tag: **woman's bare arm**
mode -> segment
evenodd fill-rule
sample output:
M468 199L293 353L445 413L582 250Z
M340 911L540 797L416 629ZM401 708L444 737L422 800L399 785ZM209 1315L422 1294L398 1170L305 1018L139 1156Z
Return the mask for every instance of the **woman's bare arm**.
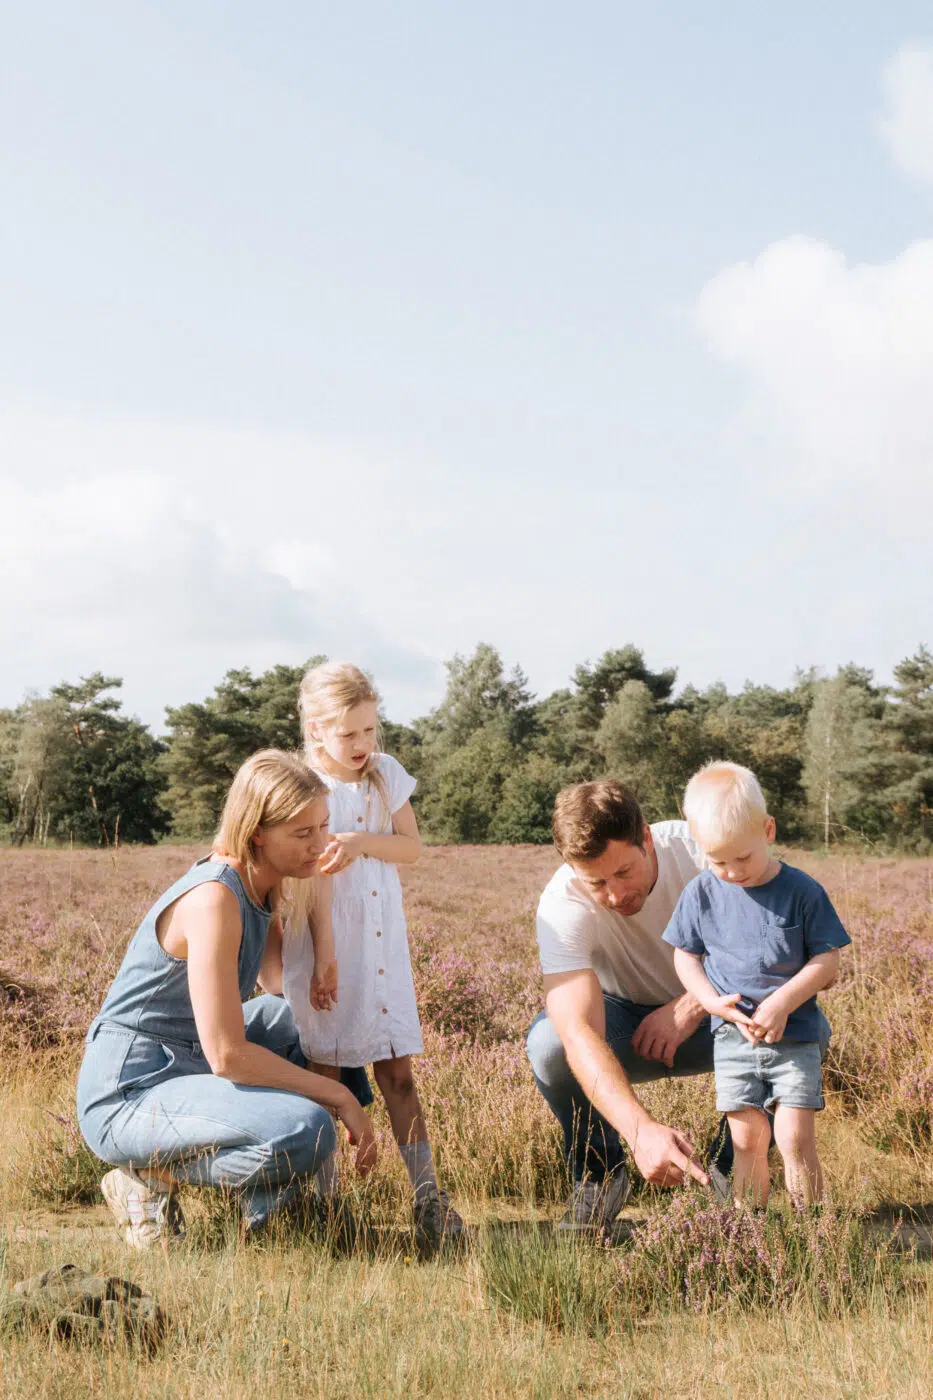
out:
M375 1141L370 1120L350 1091L336 1081L301 1068L266 1048L247 1040L237 977L237 964L242 933L239 905L234 893L216 881L200 885L183 897L189 990L201 1047L213 1073L236 1083L283 1090L309 1098L334 1111L347 1128L352 1141L357 1144L357 1169L366 1172L375 1160Z

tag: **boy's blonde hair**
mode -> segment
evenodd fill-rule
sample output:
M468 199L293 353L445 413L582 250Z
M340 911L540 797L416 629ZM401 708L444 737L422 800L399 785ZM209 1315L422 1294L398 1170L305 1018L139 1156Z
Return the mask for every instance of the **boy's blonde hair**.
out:
M683 804L684 814L695 838L716 844L744 835L767 819L767 806L757 778L749 769L729 761L715 761L707 764L692 777L686 787Z
M299 709L306 759L311 768L325 769L324 746L312 736L310 725L333 725L348 711L366 703L380 704L380 697L371 678L357 666L347 662L329 661L309 668L301 680L299 691ZM377 715L376 747L361 771L361 778L366 779L379 796L386 816L390 816L388 790L378 767L378 755L382 747L382 732Z
M274 749L265 749L254 754L243 763L235 775L227 795L219 827L214 840L214 849L251 867L256 864L255 834L260 827L278 825L291 819L312 802L326 797L328 791L320 778L308 768L301 756Z

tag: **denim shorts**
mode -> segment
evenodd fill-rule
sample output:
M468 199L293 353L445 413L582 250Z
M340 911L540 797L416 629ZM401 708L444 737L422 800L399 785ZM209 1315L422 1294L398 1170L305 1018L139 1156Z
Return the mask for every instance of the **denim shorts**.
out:
M733 1024L724 1023L714 1032L714 1065L718 1112L725 1113L736 1112L746 1108L770 1109L776 1105L813 1110L824 1109L821 1069L822 1048L818 1041L803 1042L784 1039L776 1045L750 1044Z

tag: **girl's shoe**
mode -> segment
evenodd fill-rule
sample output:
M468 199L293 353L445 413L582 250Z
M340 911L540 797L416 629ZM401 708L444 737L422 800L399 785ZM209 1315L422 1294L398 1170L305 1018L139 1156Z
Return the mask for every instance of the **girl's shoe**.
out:
M184 1219L174 1192L153 1190L128 1168L116 1168L105 1175L101 1182L101 1190L105 1200L118 1225L123 1228L125 1241L132 1248L140 1250L149 1248L160 1241L168 1242L183 1237L185 1233Z
M417 1195L414 1205L416 1243L420 1252L424 1254L435 1252L445 1243L460 1243L464 1229L464 1222L450 1202L447 1192L435 1187Z

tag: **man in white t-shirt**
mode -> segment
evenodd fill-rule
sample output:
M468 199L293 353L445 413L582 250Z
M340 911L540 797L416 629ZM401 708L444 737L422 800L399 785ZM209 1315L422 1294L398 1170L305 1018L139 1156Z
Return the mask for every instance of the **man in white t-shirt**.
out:
M661 940L682 890L705 864L685 822L671 821L647 826L634 796L620 782L608 780L572 785L557 794L553 825L555 845L565 861L541 894L537 915L537 936L547 1004L528 1032L527 1049L537 1086L560 1123L575 1187L560 1229L608 1227L631 1193L620 1136L625 1141L646 1181L676 1186L689 1174L705 1185L709 1179L697 1162L693 1146L680 1132L656 1121L638 1099L632 1085L661 1078L713 1072L713 1047L709 1018L700 1003L682 987L674 971L673 950Z

